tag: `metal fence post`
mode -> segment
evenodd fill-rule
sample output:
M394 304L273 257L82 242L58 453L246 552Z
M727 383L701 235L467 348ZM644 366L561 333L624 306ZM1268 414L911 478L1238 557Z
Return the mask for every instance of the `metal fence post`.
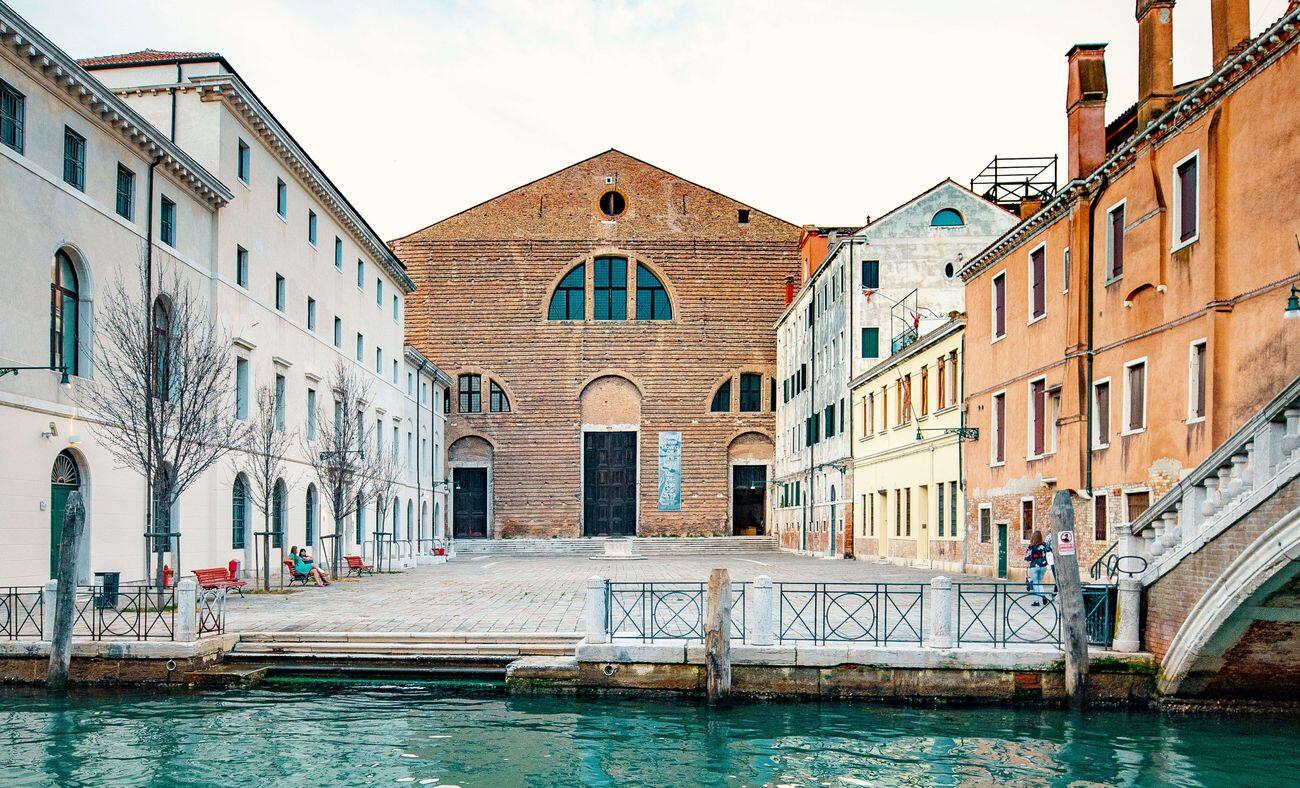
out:
M196 581L192 578L184 578L178 581L175 594L176 616L175 634L174 639L181 642L191 642L197 640L198 631L197 612L197 595L198 589Z
M774 645L776 641L773 626L773 604L774 600L773 581L769 576L761 575L754 579L752 587L754 594L753 606L754 616L752 643L759 646L767 646Z
M953 633L954 604L952 579L944 576L937 576L930 581L931 603L929 634L929 646L933 648L953 648Z
M58 584L57 580L51 578L41 590L42 597L41 640L49 640L53 639Z
M606 591L606 581L598 576L591 576L587 582L587 643L600 644L609 642L609 636L607 624L608 617Z

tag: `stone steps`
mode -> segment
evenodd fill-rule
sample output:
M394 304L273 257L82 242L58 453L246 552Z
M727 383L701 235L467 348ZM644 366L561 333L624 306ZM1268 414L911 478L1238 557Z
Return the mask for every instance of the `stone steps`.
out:
M295 642L377 644L383 645L424 644L574 644L585 636L580 632L475 632L471 631L425 632L379 632L375 631L317 632L246 632L240 634L240 645L263 643L290 644Z
M378 657L437 656L476 656L515 657L527 655L548 656L567 656L576 652L573 643L479 643L475 644L455 643L377 643L300 641L296 642L282 642L238 643L231 652L236 654L284 657L299 656L305 657L320 656L362 658Z
M779 550L776 536L732 537L632 538L618 540L631 543L631 555L642 557L684 555L720 555L768 552ZM455 542L455 552L460 557L482 555L542 555L599 556L605 553L605 546L611 539L598 537L571 539L460 539Z

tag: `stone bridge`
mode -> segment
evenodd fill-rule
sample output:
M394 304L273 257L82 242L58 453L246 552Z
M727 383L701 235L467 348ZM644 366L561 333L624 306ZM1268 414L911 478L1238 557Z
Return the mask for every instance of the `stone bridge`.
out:
M1109 567L1118 578L1120 617L1115 648L1132 651L1144 648L1161 660L1158 689L1167 696L1206 698L1249 698L1293 701L1300 696L1300 380L1298 376L1284 391L1131 525Z

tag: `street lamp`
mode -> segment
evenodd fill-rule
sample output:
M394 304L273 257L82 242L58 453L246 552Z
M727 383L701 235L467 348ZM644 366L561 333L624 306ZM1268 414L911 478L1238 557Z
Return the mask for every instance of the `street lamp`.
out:
M45 365L43 366L12 366L0 367L0 378L10 373L17 375L20 371L33 370L46 370L57 371L61 373L60 380L60 385L69 386L69 377L66 366ZM1293 300L1295 295L1293 287Z
M1284 312L1284 319L1293 320L1300 320L1300 290L1296 284L1292 284Z
M978 440L979 434L979 429L975 428L962 426L963 427L927 428L916 427L916 437L917 442L923 439L922 431L939 431L945 434L953 434L957 435L959 441L966 440Z

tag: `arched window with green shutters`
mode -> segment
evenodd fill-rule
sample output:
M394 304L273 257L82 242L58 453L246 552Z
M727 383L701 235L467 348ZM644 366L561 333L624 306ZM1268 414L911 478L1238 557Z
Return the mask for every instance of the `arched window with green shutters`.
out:
M272 546L276 548L282 548L285 531L286 487L285 482L281 479L277 479L273 488L272 505Z
M561 281L552 295L548 311L548 320L583 320L585 315L585 265L580 264L571 270Z
M231 531L231 549L243 550L246 546L248 496L247 495L247 485L243 474L238 474L235 479L232 490Z
M313 546L315 541L317 509L316 498L316 489L314 484L310 484L306 492L305 505L305 527L304 544L307 546Z
M65 367L68 375L79 375L78 357L79 283L73 262L65 251L61 250L56 253L52 269L50 330L51 338L51 367Z
M636 277L636 320L670 320L672 316L671 304L666 290L657 276L642 264L638 263Z

